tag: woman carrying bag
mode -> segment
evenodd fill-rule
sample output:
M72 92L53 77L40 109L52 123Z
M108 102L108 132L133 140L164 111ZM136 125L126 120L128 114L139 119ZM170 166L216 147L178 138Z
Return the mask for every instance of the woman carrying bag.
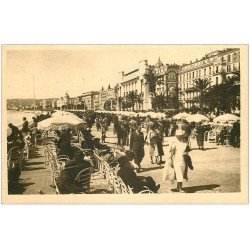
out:
M166 153L166 161L165 166L163 172L163 181L170 181L173 183L175 179L177 182L177 188L180 193L184 193L183 189L182 191L182 185L185 178L186 182L188 179L188 168L189 168L193 170L192 162L190 157L188 154L187 145L185 141L184 139L183 141L183 136L186 132L181 129L177 129L176 132L176 137L168 149Z

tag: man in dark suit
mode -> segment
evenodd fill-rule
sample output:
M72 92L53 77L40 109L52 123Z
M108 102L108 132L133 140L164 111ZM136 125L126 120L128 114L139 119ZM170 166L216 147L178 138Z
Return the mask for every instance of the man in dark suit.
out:
M26 118L27 117L23 117L23 122L21 132L23 133L27 133L29 130L29 124Z
M140 176L140 177L136 175L136 174L133 170L133 168L127 157L128 156L121 156L118 160L118 161L120 168L117 173L118 176L122 179L125 184L130 186L132 189L134 193L138 193L143 190L145 190L145 186L153 192L156 193L160 187L160 185L157 185L151 176L146 177Z
M76 151L74 155L74 160L67 161L65 164L64 168L60 173L59 177L56 180L60 192L64 194L77 193L82 191L82 187L78 187L75 182L75 179L79 173L83 170L88 168L90 172L91 172L93 168L89 161L84 160L84 153L81 151Z
M141 133L141 128L138 126L135 131L131 133L130 142L130 149L134 154L134 160L136 164L137 164L139 168L138 170L139 172L141 168L140 165L142 160L145 154L144 149L144 137L142 131Z

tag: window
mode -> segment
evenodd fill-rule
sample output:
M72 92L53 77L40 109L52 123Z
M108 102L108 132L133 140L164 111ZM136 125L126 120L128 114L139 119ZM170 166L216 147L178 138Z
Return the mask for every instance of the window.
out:
M211 74L211 67L209 67L209 74Z
M198 76L198 71L196 71L196 79Z
M195 78L194 75L194 71L193 74L193 78Z
M204 76L206 76L206 69L204 69Z
M231 56L229 54L228 56L228 62L232 61L231 60Z
M227 65L227 72L230 72L231 70L231 65Z
M189 73L189 79L191 79L191 73Z
M216 73L218 73L219 69L218 65L217 67L216 65Z
M218 77L216 77L216 84L218 84Z
M199 78L201 75L201 70L199 70Z
M180 83L181 81L181 74L180 76Z

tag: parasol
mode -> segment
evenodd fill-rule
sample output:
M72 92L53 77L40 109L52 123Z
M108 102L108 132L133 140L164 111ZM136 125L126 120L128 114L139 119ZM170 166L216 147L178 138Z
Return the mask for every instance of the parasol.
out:
M199 122L203 122L207 121L208 122L209 120L210 119L205 116L200 114L192 114L194 115L190 115L187 117L187 121L190 122L194 122L198 123Z
M230 122L235 122L240 120L240 117L236 116L237 115L227 114L223 114L225 115L221 115L213 119L214 122L219 122L223 123Z
M181 119L187 119L190 115L188 113L184 112L180 113L178 113L178 114L172 117L172 119L178 120Z
M38 123L38 129L44 130L48 130L52 129L57 130L55 129L61 130L70 128L71 129L76 129L83 128L86 123L81 119L75 116L69 115L62 115L60 116L55 116L44 120Z

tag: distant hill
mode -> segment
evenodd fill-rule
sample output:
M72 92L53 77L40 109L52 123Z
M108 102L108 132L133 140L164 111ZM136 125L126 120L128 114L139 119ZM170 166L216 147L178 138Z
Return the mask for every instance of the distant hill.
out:
M34 104L34 100L33 98L29 98L27 99L7 99L7 107L8 109L27 108L32 108ZM46 99L36 99L35 102L36 106L39 107L41 102ZM45 100L49 100L51 101L55 99L56 98L50 98Z

